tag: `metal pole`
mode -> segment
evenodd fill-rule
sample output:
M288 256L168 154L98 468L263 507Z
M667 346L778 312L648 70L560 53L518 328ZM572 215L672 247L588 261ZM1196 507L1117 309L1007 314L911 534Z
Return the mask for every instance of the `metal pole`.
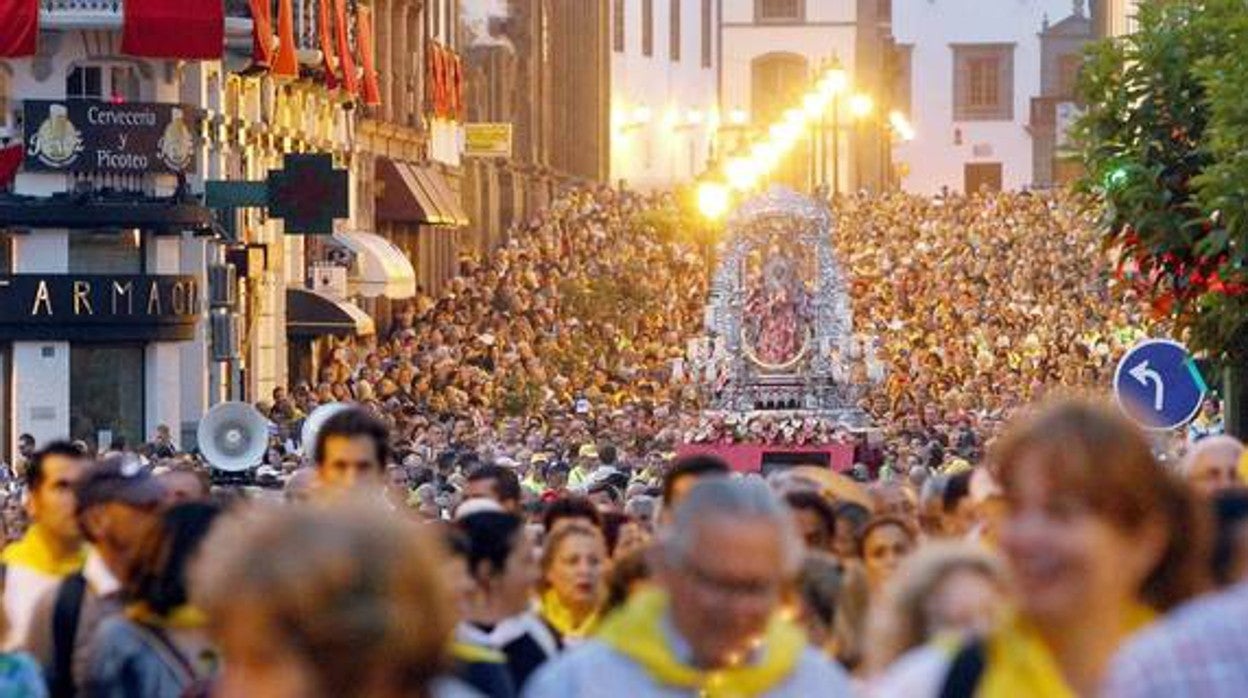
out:
M840 140L839 95L833 96L832 109L832 132L833 145L832 149L833 157L832 167L833 171L833 182L832 193L833 197L839 195L840 191Z

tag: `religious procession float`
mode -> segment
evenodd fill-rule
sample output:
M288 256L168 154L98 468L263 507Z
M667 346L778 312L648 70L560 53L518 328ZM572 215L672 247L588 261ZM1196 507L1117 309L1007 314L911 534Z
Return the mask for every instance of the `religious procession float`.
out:
M680 454L709 453L722 457L739 470L755 472L800 465L816 465L843 472L852 468L855 437L870 432L869 417L859 406L866 392L883 379L883 365L876 360L874 338L855 334L847 281L833 250L833 219L827 205L787 189L776 188L741 205L730 218L720 247L705 314L705 335L690 342L687 360L695 374L707 408L696 426L686 434Z

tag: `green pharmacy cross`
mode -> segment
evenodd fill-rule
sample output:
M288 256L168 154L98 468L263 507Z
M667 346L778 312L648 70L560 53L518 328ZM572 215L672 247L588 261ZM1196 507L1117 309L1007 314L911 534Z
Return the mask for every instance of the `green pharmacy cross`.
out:
M265 181L210 181L206 183L206 205L211 208L231 208L266 207L270 216L283 219L286 232L292 234L333 234L333 219L349 216L348 171L333 168L332 156L323 154L286 154L282 169L270 172Z

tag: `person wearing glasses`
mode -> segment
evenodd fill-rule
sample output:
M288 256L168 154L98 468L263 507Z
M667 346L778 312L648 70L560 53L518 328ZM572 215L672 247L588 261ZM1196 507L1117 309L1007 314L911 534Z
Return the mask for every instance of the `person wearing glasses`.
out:
M655 558L658 565L655 588L639 591L580 648L543 667L532 679L525 694L531 698L572 695L621 696L692 694L710 696L850 696L852 691L844 672L809 644L802 630L782 612L786 590L796 577L803 558L803 544L787 507L762 481L708 478L694 487L675 510L672 522L661 531Z

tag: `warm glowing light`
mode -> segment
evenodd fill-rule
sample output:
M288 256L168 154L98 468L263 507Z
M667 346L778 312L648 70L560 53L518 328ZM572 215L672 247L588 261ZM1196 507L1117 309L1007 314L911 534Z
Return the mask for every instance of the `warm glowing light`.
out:
M820 92L830 97L833 97L843 92L846 88L848 84L848 78L846 72L840 68L834 68L827 71L820 80L817 86Z
M769 135L773 143L785 149L792 145L800 136L802 128L799 124L787 120L773 125L769 128Z
M849 103L851 114L856 118L862 118L870 114L874 108L874 102L870 96L863 94L855 94L850 99Z
M697 191L698 207L703 216L709 220L717 220L721 218L727 213L730 203L730 189L722 183L711 181L700 183Z
M724 168L724 174L730 186L737 191L747 191L753 188L762 174L762 169L759 162L747 157L735 157L726 162Z
M663 128L668 129L672 129L679 125L680 121L680 116L678 111L673 108L669 108L664 113L662 123Z
M700 110L694 109L690 109L686 114L686 123L692 126L701 124L704 118L703 114Z
M636 124L644 124L649 123L652 118L652 113L649 107L643 105L635 108L633 112L633 122Z
M825 111L830 101L830 96L820 92L815 92L807 94L803 99L802 109L807 119L812 120L818 119Z
M914 139L916 135L913 127L901 112L895 110L889 113L889 123L899 138L903 141L910 141Z
M749 115L744 109L738 108L733 108L729 114L729 123L737 126L746 124L749 119Z
M751 149L751 157L761 172L765 173L773 168L780 158L781 152L776 146L768 142L758 142Z
M790 108L785 111L783 115L783 119L785 123L793 124L799 128L805 124L807 120L807 115L802 109L796 108Z

